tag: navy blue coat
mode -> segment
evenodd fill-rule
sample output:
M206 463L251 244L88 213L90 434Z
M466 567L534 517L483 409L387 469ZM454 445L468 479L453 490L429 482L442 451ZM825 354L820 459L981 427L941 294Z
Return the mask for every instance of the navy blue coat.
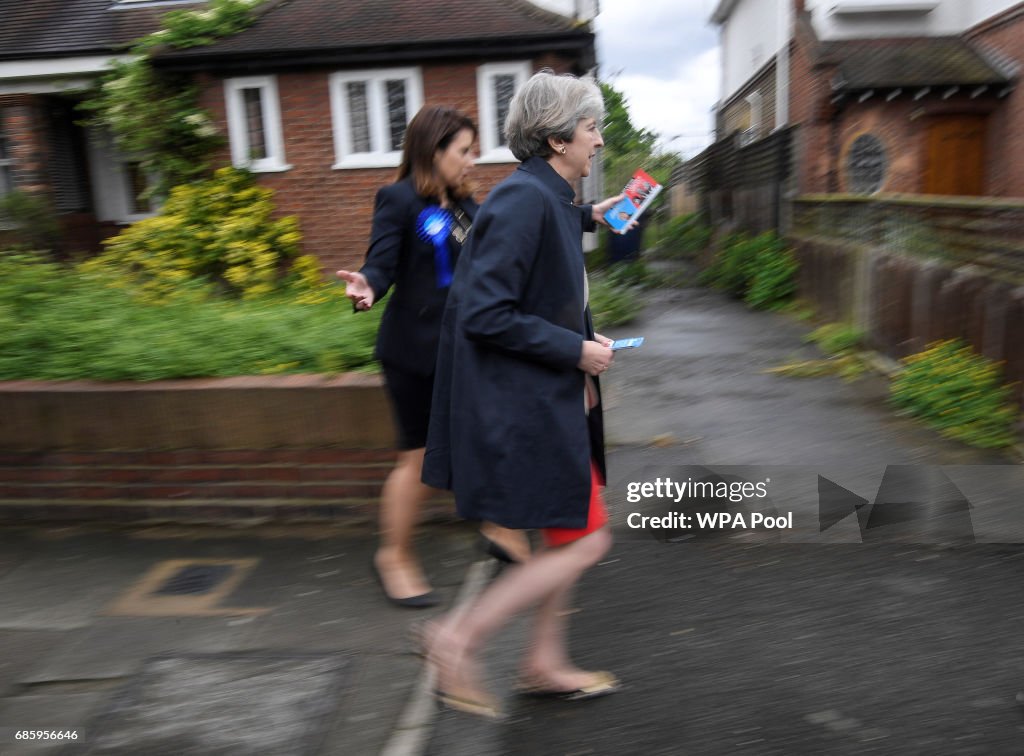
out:
M590 464L592 457L604 473L603 434L600 404L587 415L584 406L585 374L577 368L583 341L594 336L585 302L582 232L593 225L586 210L572 204L574 189L541 158L530 158L491 192L479 211L457 267L442 326L430 425L422 477L429 486L453 489L460 516L518 528L563 527L580 528L586 525L591 483Z
M416 222L422 210L438 202L418 195L410 176L383 188L377 192L370 241L365 263L360 271L367 279L375 294L375 302L383 298L393 284L394 290L381 321L376 347L376 356L382 363L425 377L432 375L435 365L440 328L449 287L438 288L435 273L434 245L419 238L416 232ZM470 220L476 215L479 205L469 197L458 203ZM452 267L456 265L461 246L449 236L448 243Z

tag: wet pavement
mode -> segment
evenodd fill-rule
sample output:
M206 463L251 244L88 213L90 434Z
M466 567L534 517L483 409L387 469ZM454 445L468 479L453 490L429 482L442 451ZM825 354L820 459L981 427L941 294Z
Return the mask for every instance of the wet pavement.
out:
M405 628L422 614L387 605L368 572L373 533L320 526L229 528L159 527L115 530L98 526L8 528L0 532L0 753L267 754L1024 754L1024 710L1013 698L1024 686L1024 612L1020 588L1024 570L1024 528L1012 505L1020 470L1013 455L967 449L890 412L879 377L848 385L837 378L795 379L764 373L764 369L815 354L800 338L809 328L778 314L754 313L718 294L688 289L656 292L639 322L606 335L647 337L644 347L619 355L604 384L610 447L608 499L617 540L613 552L580 583L572 616L572 651L582 666L611 669L626 682L622 693L586 703L519 700L509 694L527 625L519 620L493 642L487 656L492 688L505 698L509 721L494 725L433 707L419 660L410 651ZM729 470L779 476L772 506L794 511L795 528L766 535L743 530L664 542L626 525L629 513L657 513L654 502L627 502L627 485L663 471ZM822 533L813 481L821 474L870 503L896 469L938 470L972 500L973 531L947 539L923 531L870 543L855 514ZM474 531L465 524L432 524L420 533L421 553L448 605L460 590L478 590L488 569L473 549ZM16 741L19 730L77 732L77 741Z

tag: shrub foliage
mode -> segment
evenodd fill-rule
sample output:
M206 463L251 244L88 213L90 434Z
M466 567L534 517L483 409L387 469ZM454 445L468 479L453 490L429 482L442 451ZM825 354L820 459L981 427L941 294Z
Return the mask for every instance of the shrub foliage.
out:
M707 284L742 298L747 304L756 309L775 309L783 305L791 299L796 290L796 276L798 265L796 259L774 232L767 232L753 237L743 234L734 235L726 239L714 257L712 263L701 275L701 283Z
M1002 382L1002 371L998 364L976 354L961 341L956 339L936 342L923 351L904 359L905 369L891 382L891 398L894 404L938 430L943 435L982 448L997 448L1015 443L1014 427L1019 413L1012 401L1011 388Z
M179 294L184 286L204 285L218 292L250 298L264 296L284 288L316 288L322 278L315 258L300 255L301 236L295 217L272 218L271 191L257 185L250 174L233 168L221 168L209 179L175 187L158 215L136 222L119 235L107 241L105 253L82 264L85 271L105 271L122 279L155 300L167 300Z

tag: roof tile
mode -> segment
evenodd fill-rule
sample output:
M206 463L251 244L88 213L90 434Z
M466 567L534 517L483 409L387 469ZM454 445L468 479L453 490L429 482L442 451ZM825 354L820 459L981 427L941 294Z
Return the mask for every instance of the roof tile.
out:
M118 6L115 0L0 0L0 59L24 59L76 55L109 53L121 49L132 41L157 28L160 17L168 11L194 7L205 3L199 1L136 7Z
M848 91L885 88L937 86L970 86L1007 83L1010 79L1004 72L997 69L967 42L959 37L917 38L854 40L829 43L826 51L828 59L838 64L838 71L833 83L837 91Z

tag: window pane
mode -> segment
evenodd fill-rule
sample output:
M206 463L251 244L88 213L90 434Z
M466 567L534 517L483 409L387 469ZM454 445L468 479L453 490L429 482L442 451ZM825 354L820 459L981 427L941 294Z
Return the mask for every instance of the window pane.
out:
M407 112L405 82L402 80L386 81L390 143L389 147L391 151L398 151L402 149L402 144L407 122Z
M13 182L9 147L4 133L0 130L0 195L6 194L13 190Z
M147 213L151 211L150 200L139 197L148 187L148 180L141 168L141 163L137 162L124 163L126 183L126 188L130 213L134 214Z
M242 90L245 113L248 142L248 158L255 160L263 159L267 157L264 122L261 95L261 90L257 88L248 88Z
M514 75L496 75L494 79L494 87L496 110L497 145L506 147L507 143L504 132L504 127L509 108L509 104L515 92L516 79Z
M349 116L349 123L352 153L365 153L371 151L370 131L369 129L367 99L367 82L348 82L347 87L347 93Z

